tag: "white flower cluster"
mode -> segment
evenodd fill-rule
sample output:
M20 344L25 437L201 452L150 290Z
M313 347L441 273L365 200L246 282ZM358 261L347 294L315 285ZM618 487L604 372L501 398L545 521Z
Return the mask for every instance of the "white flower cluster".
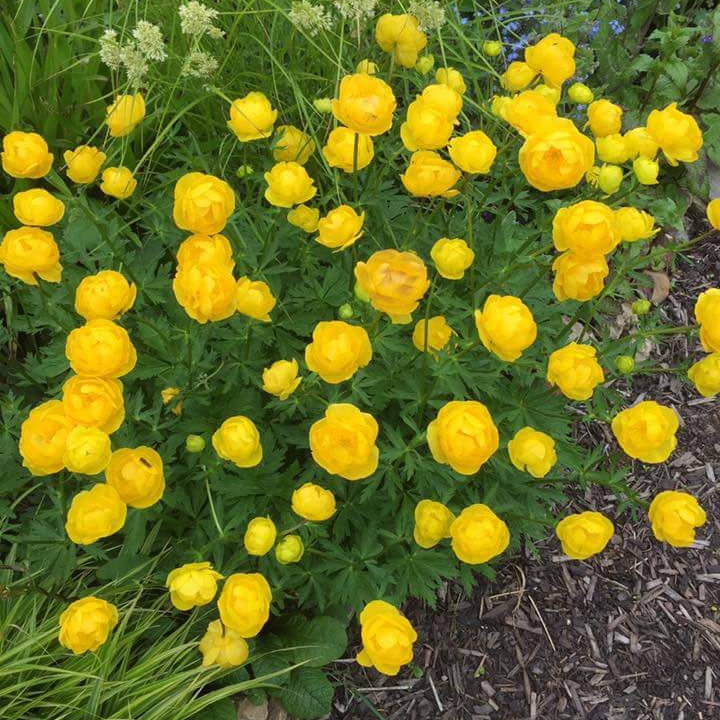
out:
M213 56L206 52L199 50L194 50L189 53L184 62L181 71L182 76L187 77L206 78L210 76L217 70L219 63Z
M101 61L112 70L124 69L129 83L135 87L141 85L149 69L149 61L164 61L167 56L165 44L160 27L149 22L143 20L138 22L132 33L134 39L122 44L118 41L117 31L108 28L103 34L99 42L100 47L99 54Z
M137 49L143 56L149 60L162 61L168 57L165 49L165 45L160 27L149 22L141 20L137 24L132 34L136 41L137 45Z
M310 36L314 36L321 30L328 30L331 26L331 15L320 5L315 5L307 0L302 0L293 3L288 15L289 19L293 25Z
M338 11L344 18L359 22L365 20L371 19L376 13L377 0L335 0L335 6Z
M179 6L178 12L180 17L182 33L188 35L199 38L206 34L215 39L223 38L224 32L213 25L213 21L217 18L219 14L217 10L211 8L196 0L190 0Z
M427 0L412 0L408 7L408 13L417 18L420 30L425 31L434 31L438 30L444 26L446 22L446 17L444 8L437 1Z

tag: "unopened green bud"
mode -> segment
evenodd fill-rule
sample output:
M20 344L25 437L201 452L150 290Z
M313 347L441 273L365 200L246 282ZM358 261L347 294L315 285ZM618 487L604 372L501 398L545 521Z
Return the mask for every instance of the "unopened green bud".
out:
M352 304L346 303L339 307L338 311L338 315L341 319L346 320L351 319L354 315Z
M243 178L251 175L254 171L252 167L248 165L242 165L236 170L236 174L238 178Z
M198 435L193 434L189 434L186 438L186 443L185 443L187 451L193 453L200 453L205 449L206 443L203 437Z
M304 553L304 544L299 535L291 534L282 538L275 547L275 555L278 562L282 564L288 564L298 562L302 557Z
M631 357L626 355L622 355L617 358L615 362L617 368L620 373L627 374L631 373L634 369L635 365L635 360Z
M419 57L415 65L415 70L419 73L423 75L427 74L433 69L434 65L434 55L429 54Z
M362 302L366 303L370 302L370 297L366 291L357 283L356 283L354 287L354 293L356 298Z
M636 315L645 315L650 311L652 306L650 301L646 299L636 300L632 305L632 312Z
M483 43L482 49L483 53L489 57L496 57L501 53L502 49L502 43L498 41L487 41Z
M313 101L314 108L319 112L326 114L332 112L332 100L329 98L318 98Z

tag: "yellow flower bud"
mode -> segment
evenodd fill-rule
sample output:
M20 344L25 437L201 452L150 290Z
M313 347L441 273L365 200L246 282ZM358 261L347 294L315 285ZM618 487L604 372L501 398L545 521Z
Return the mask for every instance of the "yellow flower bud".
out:
M370 75L376 74L378 70L378 66L373 62L368 59L364 59L359 61L356 67L356 73L364 73Z
M625 140L630 152L630 157L634 159L639 156L651 159L655 158L659 149L658 145L648 132L646 127L642 126L630 130L625 133Z
M623 111L621 107L605 99L602 99L591 102L587 109L588 121L592 134L597 138L620 133L621 132Z
M65 528L69 538L74 543L84 545L91 544L102 538L110 536L122 529L126 521L127 508L114 488L105 484L94 484L90 490L80 492L73 497L66 521Z
M111 442L108 434L99 428L93 427L76 426L68 433L63 461L65 467L72 472L89 475L95 475L103 471L107 466L111 457Z
M385 675L393 676L398 674L401 666L409 664L413 658L413 644L417 639L417 634L409 621L402 615L398 609L386 602L379 600L373 600L365 606L359 617L361 628L362 649L355 659L361 666L374 668Z
M483 53L489 57L497 57L502 51L502 43L498 41L485 41L482 46Z
M524 62L516 61L510 64L505 72L501 75L500 80L501 86L510 92L517 92L525 89L530 85L537 75L537 71Z
M266 96L261 92L253 91L241 98L235 99L231 105L228 126L242 143L268 137L272 134L273 128L278 114Z
M632 373L635 367L635 361L633 357L625 355L622 355L616 358L615 364L618 371L623 374L627 374Z
M601 168L598 177L598 184L601 190L607 195L612 195L619 189L623 179L623 172L622 168L616 165L610 165L604 164Z
M33 226L49 226L58 222L63 218L65 211L64 203L44 189L35 188L25 191L16 193L13 197L13 210L18 221L24 225Z
M205 440L201 435L189 434L186 438L185 446L188 452L195 453L200 453L205 449L206 445Z
M240 277L237 282L237 311L242 314L257 320L264 322L271 322L270 313L276 305L277 301L269 287L264 281L253 281L246 277Z
M362 230L365 217L365 212L359 214L351 207L347 205L342 205L330 211L318 221L318 235L315 239L320 244L328 248L338 251L346 249L355 243L363 234Z
M513 296L490 295L485 302L482 310L475 310L475 322L481 342L491 352L501 359L507 362L514 362L521 356L523 351L533 344L537 336L537 326L531 312L521 299Z
M202 667L217 666L225 669L239 666L245 663L249 656L249 646L245 639L237 632L229 628L225 628L220 620L214 620L209 623L206 633L199 642L198 649L203 656Z
M3 137L3 151L1 155L2 167L7 174L16 178L23 178L38 179L43 177L50 171L54 159L45 140L37 133L29 133L18 131L12 131Z
M493 95L491 102L491 111L494 116L505 120L505 113L510 102L511 102L512 98L505 96L501 96Z
M122 500L130 507L142 509L152 506L161 499L165 489L165 484L163 464L161 456L152 448L145 446L140 446L135 448L122 448L114 451L105 471L106 483L115 488Z
M708 221L713 228L720 231L720 198L714 198L708 204L706 210L706 214Z
M129 134L141 123L145 116L146 110L144 99L141 94L136 94L132 95L120 95L115 100L106 110L107 115L106 122L111 137L122 137Z
M111 270L104 270L94 275L87 276L81 280L77 288L75 296L75 311L87 320L101 319L114 320L131 308L135 301L137 292L134 283L129 283L121 273Z
M432 354L436 354L446 346L454 332L450 326L448 325L444 316L435 316L427 320L421 319L416 325L413 332L412 339L414 346L421 352L427 351Z
M557 461L554 441L549 435L529 427L525 427L516 433L508 445L508 451L511 462L518 470L525 471L536 478L545 477Z
M450 532L452 539L452 548L456 556L463 562L470 564L478 564L485 563L503 553L508 546L510 541L509 529L503 520L496 515L489 507L483 504L474 504L465 508L450 526Z
M222 425L212 436L212 444L219 457L233 462L238 468L256 467L261 461L263 456L263 450L260 439L260 435L254 423L248 418L244 416L232 416L224 421Z
M292 225L298 227L307 233L313 233L317 228L320 216L320 211L316 208L312 208L304 204L300 204L288 211L287 216L288 222Z
M67 648L77 655L81 654L87 651L95 651L106 642L110 633L118 623L118 612L115 606L102 599L92 596L87 596L72 603L64 610L59 619L60 630L58 638L61 645Z
M109 167L104 170L102 174L102 181L100 187L101 191L107 195L121 200L130 197L134 192L137 186L137 180L133 177L133 173L128 167Z
M666 542L675 547L690 547L695 541L695 528L703 526L706 522L706 513L693 496L681 491L663 491L654 498L649 508L648 515L655 538L662 542Z
M317 98L313 101L313 105L317 111L324 114L328 114L332 112L333 106L333 100L330 98Z
M452 67L448 67L444 68L439 68L436 72L435 76L436 82L450 87L461 95L465 94L467 88L463 77L459 71Z
M616 133L596 138L597 155L600 160L606 163L617 164L623 164L631 157L631 151L623 135Z
M66 173L69 179L78 184L88 184L94 182L98 175L102 166L107 158L106 154L94 146L81 145L72 150L64 151L63 156L66 166Z
M294 491L292 495L292 509L294 513L306 520L316 522L320 522L328 519L334 515L336 511L336 501L332 492L317 485L309 482Z
M295 563L300 561L304 554L304 544L300 536L295 534L291 534L283 537L278 543L275 548L275 556L277 561L281 564L285 565Z
M592 90L586 85L582 83L577 82L568 87L568 97L571 102L578 104L584 104L586 105L590 103L594 100L594 95Z
M182 611L186 611L209 604L214 599L217 592L217 581L224 577L214 569L209 561L185 564L171 571L168 575L166 581L166 586L169 591L171 601L174 607Z
M619 412L613 419L611 424L612 430L622 449L631 457L646 463L655 464L665 462L676 447L678 442L675 436L679 426L678 416L672 408L664 407L653 401L643 401L632 407Z
M614 533L614 525L607 517L598 512L586 511L581 513L568 515L559 522L556 528L556 535L561 541L563 552L572 559L583 560L601 552L608 544Z
M262 375L263 386L262 387L265 392L275 396L280 400L286 400L297 388L301 382L302 378L298 376L298 365L297 360L293 359L289 361L285 360L277 360L268 368L264 368Z
M547 372L547 381L553 386L557 386L563 395L568 398L579 401L583 401L591 398L597 385L603 383L605 379L603 370L596 358L597 352L593 346L572 342L565 346L555 351L549 356Z
M244 535L243 543L248 554L255 556L263 556L271 550L275 542L277 534L277 530L273 521L267 517L255 517L249 522Z
M631 307L633 313L637 315L644 315L648 313L651 309L652 305L648 299L644 299L634 301Z
M454 280L462 279L466 270L472 265L475 255L464 239L456 238L452 239L442 238L436 241L431 250L431 257L440 275L444 278Z
M450 527L455 519L454 515L446 506L439 502L423 499L415 507L414 516L415 522L413 536L416 543L426 549L436 546L442 539L450 537Z
M633 165L633 170L638 182L644 185L654 185L658 183L657 179L659 172L659 162L641 156L634 160Z
M427 54L419 57L415 65L415 70L422 75L426 75L434 69L435 60L433 54Z
M269 618L269 612L272 595L270 587L264 576L258 573L247 574L237 573L228 577L223 587L218 603L220 617L225 626L234 630L245 638L252 638L258 634Z

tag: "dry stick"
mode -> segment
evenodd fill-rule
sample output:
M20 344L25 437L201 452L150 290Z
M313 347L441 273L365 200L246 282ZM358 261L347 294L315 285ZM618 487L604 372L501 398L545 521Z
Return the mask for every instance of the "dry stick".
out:
M440 712L443 712L443 706L441 702L436 688L432 678L432 674L428 673L428 680L435 700L437 705Z
M528 597L539 619L547 637L553 650L553 651L557 652L557 647L556 647L545 622L541 614L537 605L532 596L528 594Z

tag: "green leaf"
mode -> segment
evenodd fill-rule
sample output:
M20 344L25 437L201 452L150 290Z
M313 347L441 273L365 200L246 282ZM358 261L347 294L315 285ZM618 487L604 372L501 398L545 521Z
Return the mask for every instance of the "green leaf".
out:
M287 712L300 720L310 720L325 716L330 712L334 689L323 672L319 668L303 667L292 671L288 684L280 691L279 698Z
M341 657L345 650L348 642L344 624L334 618L326 616L321 616L308 621L303 621L289 634L288 644L301 646L294 651L293 656L294 662L306 662L307 666L314 667L322 667Z
M209 706L203 713L203 720L236 720L237 715L235 705L231 698L224 698Z

